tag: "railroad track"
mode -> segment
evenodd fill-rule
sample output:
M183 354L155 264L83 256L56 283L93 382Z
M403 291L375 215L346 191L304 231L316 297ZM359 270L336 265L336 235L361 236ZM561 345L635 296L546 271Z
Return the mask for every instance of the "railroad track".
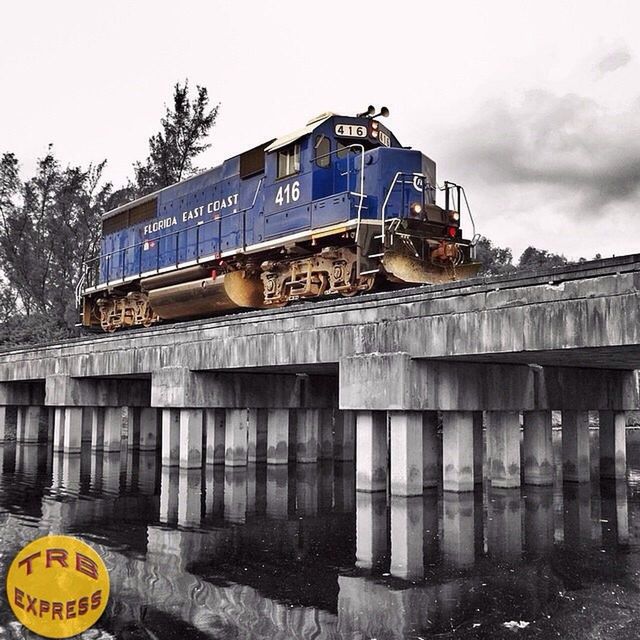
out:
M351 298L335 297L310 301L301 301L286 307L257 310L250 309L214 317L166 323L147 328L129 329L111 334L93 333L49 344L45 343L16 348L0 349L2 355L17 354L35 350L55 350L66 346L98 342L116 342L136 336L147 337L174 332L183 333L186 328L203 329L229 324L267 322L272 319L280 320L292 317L330 313L347 306L352 310L369 307L373 304L379 306L406 304L431 298L444 298L469 295L492 290L521 288L549 283L556 285L574 280L583 280L595 277L640 271L640 253L572 264L564 266L537 270L519 271L508 274L477 277L460 281L434 285L427 285L363 294Z

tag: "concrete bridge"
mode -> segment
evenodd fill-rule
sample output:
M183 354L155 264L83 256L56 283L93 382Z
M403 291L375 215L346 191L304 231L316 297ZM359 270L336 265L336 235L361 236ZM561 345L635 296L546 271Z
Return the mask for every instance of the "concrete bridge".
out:
M340 299L104 336L89 337L49 346L6 352L0 355L0 412L10 417L17 406L15 430L19 441L52 440L54 451L79 452L83 446L111 452L123 447L123 406L128 446L145 450L162 449L162 465L192 468L218 463L233 467L264 461L271 465L314 462L320 459L356 460L356 489L372 492L389 488L392 495L411 496L441 482L446 491L467 492L483 479L482 428L487 430L486 474L495 488L514 488L522 482L543 486L552 483L551 410L562 411L564 481L589 481L588 411L599 412L601 475L620 478L625 472L625 411L639 408L637 370L640 366L639 292L640 254L544 271ZM524 455L520 453L521 420L524 425ZM442 418L442 444L437 434Z

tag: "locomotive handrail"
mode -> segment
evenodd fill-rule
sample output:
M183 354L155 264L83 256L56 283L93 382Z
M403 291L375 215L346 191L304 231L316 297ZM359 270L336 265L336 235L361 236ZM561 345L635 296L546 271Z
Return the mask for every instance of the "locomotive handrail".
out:
M155 238L138 242L91 259L85 262L85 269L87 270L94 264L99 265L99 261L104 258L107 266L107 278L103 284L107 286L113 282L124 281L125 258L126 252L142 246L150 241L156 243L156 272L160 271L159 262L160 240L167 240L173 236L176 236L176 247L179 248L179 235L196 229L196 247L198 244L199 228L207 225L217 223L221 224L221 220L242 214L254 206L257 199L258 189L254 196L254 200L251 206L225 215L221 215L206 221L197 223L194 225L173 231L159 238ZM119 254L122 260L121 269L122 277L111 280L109 276L112 257ZM138 271L137 275L129 276L133 278L142 276L141 257L140 256ZM177 265L179 263L178 254L176 250ZM220 232L218 236L220 239Z
M384 199L381 211L381 221L382 223L381 238L383 249L385 246L385 228L386 208L392 192L396 185L400 176L406 176L419 177L423 179L425 187L429 184L424 174L413 172L415 173L409 173L400 171L396 173ZM423 201L424 199L424 187L423 189Z

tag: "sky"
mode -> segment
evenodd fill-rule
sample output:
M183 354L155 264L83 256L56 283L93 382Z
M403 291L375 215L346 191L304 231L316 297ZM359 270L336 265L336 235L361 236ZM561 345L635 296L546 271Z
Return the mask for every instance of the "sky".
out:
M640 43L640 4L636 1L443 1L349 2L345 0L304 1L124 1L25 0L4 4L0 12L0 151L17 154L26 177L51 142L62 164L85 165L107 159L107 178L119 185L132 175L132 164L147 157L148 137L156 132L176 81L206 86L212 101L221 105L209 148L196 162L203 170L262 142L303 126L310 117L325 111L354 115L371 104L391 109L386 124L404 144L420 150L437 162L439 182L448 179L465 185L477 231L499 245L511 247L516 257L529 245L575 258L640 252ZM463 218L469 236L471 224Z

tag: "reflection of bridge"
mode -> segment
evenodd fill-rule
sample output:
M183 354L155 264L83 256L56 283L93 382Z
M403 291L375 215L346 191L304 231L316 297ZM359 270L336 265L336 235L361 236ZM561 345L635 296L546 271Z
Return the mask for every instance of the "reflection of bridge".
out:
M156 610L208 635L234 629L241 637L308 638L350 638L357 632L381 638L402 637L402 632L446 630L474 617L475 609L487 610L487 592L526 600L530 620L550 596L547 562L555 540L570 546L624 543L629 535L625 485L603 485L601 497L592 494L591 484L580 484L555 493L552 487L529 487L523 499L518 489L489 489L486 497L487 521L483 523L483 501L480 493L446 493L442 499L432 489L420 497L392 497L388 508L384 493L353 492L353 465L335 464L285 466L260 464L239 468L210 467L205 471L160 467L154 453L128 454L48 455L45 447L21 445L6 447L0 483L10 482L33 469L36 460L44 460L52 484L42 496L37 530L25 524L18 502L2 529L7 550L47 532L84 532L106 560L113 580L111 619L145 621L145 610ZM341 569L351 566L354 552L358 571ZM115 533L114 519L124 531ZM353 510L357 527L353 539ZM517 575L508 569L517 566Z

